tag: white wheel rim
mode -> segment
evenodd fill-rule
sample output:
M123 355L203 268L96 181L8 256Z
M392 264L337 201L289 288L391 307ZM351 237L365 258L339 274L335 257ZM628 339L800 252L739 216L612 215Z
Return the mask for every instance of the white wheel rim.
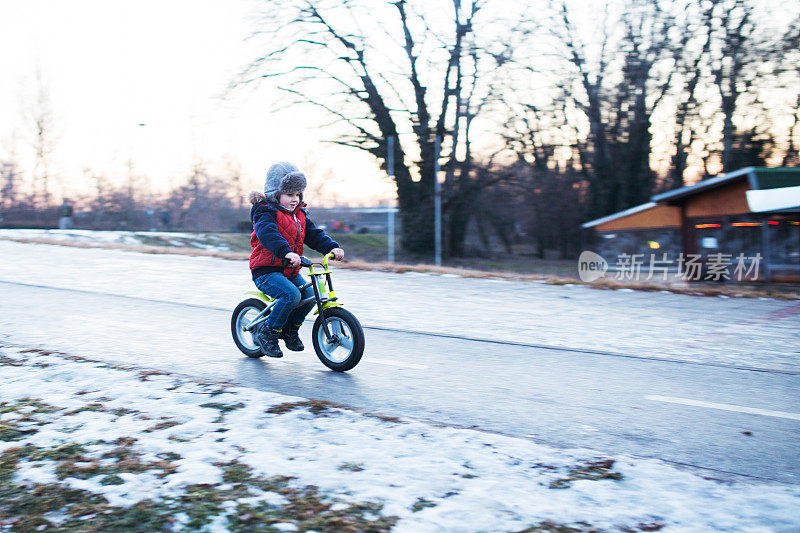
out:
M328 342L325 336L324 328L320 327L317 334L318 344L323 356L330 361L336 363L341 363L347 359L353 352L354 344L353 334L347 323L343 320L337 317L332 317L325 319L334 342Z
M251 351L260 350L260 346L256 342L253 333L244 329L248 324L254 320L261 310L255 307L247 307L242 310L237 317L236 326L236 331L237 337L242 346Z

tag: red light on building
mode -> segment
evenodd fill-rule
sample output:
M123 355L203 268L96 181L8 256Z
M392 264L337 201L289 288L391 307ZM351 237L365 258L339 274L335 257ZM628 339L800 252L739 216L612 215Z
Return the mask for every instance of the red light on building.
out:
M779 225L779 222L777 221L768 221L767 223L770 225Z

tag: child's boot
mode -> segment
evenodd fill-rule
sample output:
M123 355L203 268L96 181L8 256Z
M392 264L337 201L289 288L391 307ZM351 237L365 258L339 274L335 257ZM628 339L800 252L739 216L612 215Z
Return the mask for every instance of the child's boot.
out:
M275 330L265 326L261 331L258 338L262 353L268 357L279 358L284 356L278 344L278 340L281 336L281 330Z
M298 331L300 326L296 325L292 326L287 324L284 328L281 334L281 338L284 339L287 348L292 351L304 351L304 346L299 336Z

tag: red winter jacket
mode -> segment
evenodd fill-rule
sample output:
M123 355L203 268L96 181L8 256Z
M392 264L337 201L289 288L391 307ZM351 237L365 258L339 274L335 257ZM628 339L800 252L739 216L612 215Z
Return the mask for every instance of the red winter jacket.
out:
M251 236L251 253L249 265L254 279L266 273L280 271L289 279L297 275L301 267L283 267L283 260L288 253L292 252L302 255L305 243L313 249L324 254L339 246L307 217L306 203L302 203L292 212L263 200L262 196L255 199L251 214L254 230Z
M283 266L283 260L287 252L293 252L299 255L303 255L303 245L305 234L306 217L305 212L297 207L293 213L289 213L281 209L275 210L275 219L279 232L289 246L290 250L279 256L263 246L259 240L255 228L251 236L251 246L252 250L249 265L251 270L269 266ZM300 266L294 267L285 266L283 270L284 275L291 280L300 270Z

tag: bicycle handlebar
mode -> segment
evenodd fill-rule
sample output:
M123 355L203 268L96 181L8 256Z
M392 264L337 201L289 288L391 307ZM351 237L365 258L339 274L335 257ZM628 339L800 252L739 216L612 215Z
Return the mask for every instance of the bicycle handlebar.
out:
M328 261L334 257L334 253L328 253L322 257L322 263L315 263L306 257L301 255L300 262L300 267L310 267L315 264L318 264L322 266L327 270L328 268ZM289 261L284 258L282 262L284 266L289 266Z

